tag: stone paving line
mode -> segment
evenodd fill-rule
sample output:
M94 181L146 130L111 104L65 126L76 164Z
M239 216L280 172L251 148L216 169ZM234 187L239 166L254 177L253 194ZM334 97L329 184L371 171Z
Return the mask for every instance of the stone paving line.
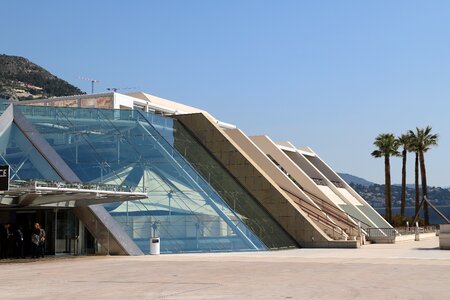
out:
M58 258L26 263L0 263L0 299L203 299L450 299L450 251L438 250L438 238L431 238L417 242L404 242L392 245L369 245L359 249L301 249L265 252L163 255L157 256L130 257L118 256L79 257L71 259Z

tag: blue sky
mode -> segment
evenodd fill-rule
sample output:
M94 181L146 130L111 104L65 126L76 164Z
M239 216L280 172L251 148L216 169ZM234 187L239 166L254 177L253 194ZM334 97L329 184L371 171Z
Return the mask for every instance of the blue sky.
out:
M79 80L79 75L101 80L96 89L99 93L109 87L134 87L152 94L205 109L221 120L236 124L249 135L266 134L276 141L289 140L298 146L309 145L336 170L353 174L379 183L383 182L383 160L370 157L373 139L380 132L401 133L416 126L431 125L440 135L440 145L428 153L426 158L429 183L433 185L450 186L450 150L450 1L443 1L185 1L7 1L2 2L2 25L0 29L0 53L24 56L87 92L91 83ZM400 159L393 159L393 182L400 182ZM413 168L411 155L408 180L413 183Z

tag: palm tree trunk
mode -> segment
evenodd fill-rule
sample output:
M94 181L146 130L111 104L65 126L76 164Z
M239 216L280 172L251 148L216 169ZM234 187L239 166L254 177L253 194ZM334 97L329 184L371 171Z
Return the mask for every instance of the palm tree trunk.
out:
M415 215L418 215L420 200L419 181L419 153L417 152L415 152Z
M427 190L426 172L425 167L425 162L424 155L423 151L420 151L419 156L420 164L420 168L422 183L422 196L424 197L428 197ZM424 213L425 225L429 225L429 217L428 204L425 200L424 203Z
M404 148L402 152L402 181L401 200L401 212L400 212L402 222L404 219L405 214L406 198L406 170L407 154L407 150Z
M392 223L392 206L391 199L392 201L391 194L391 186L390 165L390 160L388 155L385 155L385 196L386 208L385 206L386 217L389 223Z

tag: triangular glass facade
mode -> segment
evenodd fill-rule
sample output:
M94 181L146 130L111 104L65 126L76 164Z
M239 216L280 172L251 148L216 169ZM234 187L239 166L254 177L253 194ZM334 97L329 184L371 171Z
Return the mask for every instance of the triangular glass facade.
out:
M10 178L13 180L27 180L34 179L57 180L61 180L60 176L55 171L43 156L36 149L24 135L17 126L16 124L12 123L9 127L1 130L0 133L0 165L10 165Z
M132 191L145 191L149 197L144 200L109 204L104 206L146 254L149 250L149 238L154 235L161 237L161 252L222 251L263 250L267 249L257 236L246 226L241 217L234 212L221 197L185 159L168 142L173 137L171 119L161 117L158 131L139 111L17 106L26 117L80 179L84 182L95 182L125 185Z

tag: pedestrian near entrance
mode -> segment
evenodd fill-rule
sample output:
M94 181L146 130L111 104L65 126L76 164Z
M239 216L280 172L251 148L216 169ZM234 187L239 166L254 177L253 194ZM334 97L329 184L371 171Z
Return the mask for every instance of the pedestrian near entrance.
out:
M44 257L45 249L45 240L46 236L45 231L43 228L41 228L39 223L35 223L34 228L31 239L32 243L33 250L32 257L35 258Z
M39 236L40 230L38 229L36 229L36 224L35 227L32 232L31 237L32 254L32 258L38 258L39 252Z
M16 258L25 258L24 255L24 242L23 231L21 226L19 226L16 230L15 235L14 233L15 241L15 250Z
M0 229L0 258L2 259L7 258L10 256L11 252L11 242L13 238L13 234L10 229L10 225L9 223L5 223Z
M45 246L46 234L44 229L42 228L40 228L40 235L39 233L40 243L39 245L40 249L40 254L42 258L44 257L45 253Z
M0 230L0 259L2 259L6 258L7 240L6 228L4 226L6 225L2 224L1 223Z

